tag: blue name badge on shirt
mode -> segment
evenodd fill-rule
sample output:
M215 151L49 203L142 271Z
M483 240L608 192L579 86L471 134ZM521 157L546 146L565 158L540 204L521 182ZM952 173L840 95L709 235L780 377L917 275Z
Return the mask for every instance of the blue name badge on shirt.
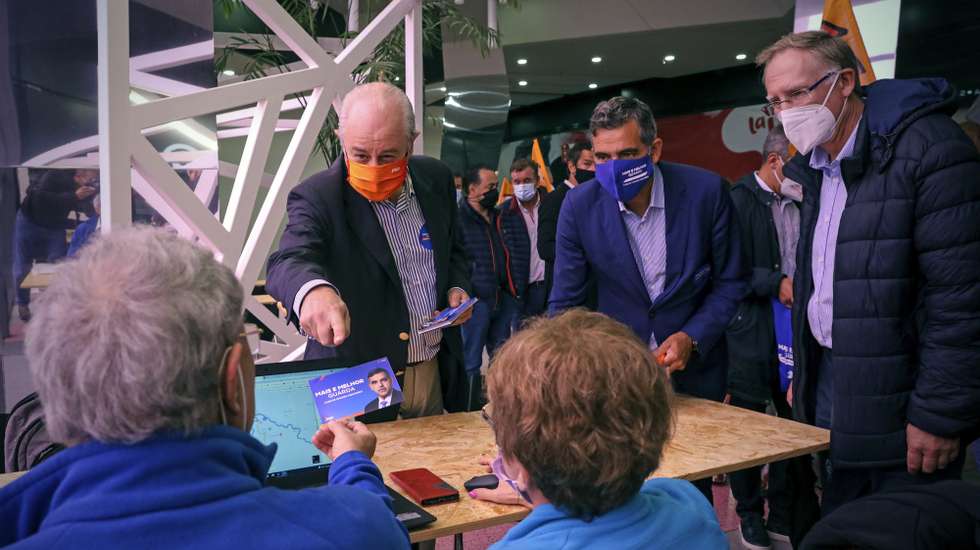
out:
M420 245L427 250L432 251L433 247L430 235L426 225L423 225L421 228L418 236Z

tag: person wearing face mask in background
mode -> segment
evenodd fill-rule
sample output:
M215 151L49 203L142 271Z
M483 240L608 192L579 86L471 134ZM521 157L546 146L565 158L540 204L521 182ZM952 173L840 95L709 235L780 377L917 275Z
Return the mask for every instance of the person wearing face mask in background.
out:
M728 389L731 405L760 412L766 412L767 403L771 403L780 417L791 418L792 414L781 386L774 322L774 302L788 314L793 302L792 282L795 274L796 250L799 233L799 202L803 199L800 184L784 177L782 170L785 160L789 158L789 143L781 126L777 124L769 131L763 146L763 162L759 169L740 179L732 188L732 198L741 231L742 254L751 268L750 291L742 301L726 332L729 362ZM770 548L772 538L786 543L790 534L790 512L792 503L787 492L787 462L770 464L767 496L769 516L763 523L764 504L762 492L760 466L730 474L730 483L740 521L740 533L743 546L750 549Z
M545 189L539 187L539 176L537 163L529 159L523 158L514 160L510 168L510 174L515 196L506 199L500 207L500 214L503 226L522 226L529 243L529 277L523 303L523 308L519 316L519 322L544 313L547 303L545 276L545 264L539 254L537 245L540 216L540 209L542 202L549 194Z
M471 411L482 406L481 370L484 347L491 358L499 346L508 338L521 311L528 284L530 265L530 242L520 216L505 216L495 207L499 197L497 175L489 166L481 165L466 172L463 179L464 201L460 204L459 224L466 252L471 264L471 285L474 294L479 300L472 309L472 318L462 328L468 386L468 405Z
M656 134L656 124L649 106L638 99L615 97L597 104L590 121L593 150L597 164L596 178L569 191L560 213L557 233L554 284L549 301L549 314L580 306L587 300L590 274L595 276L599 311L629 326L648 347L659 365L667 371L676 391L721 402L725 395L728 360L724 332L747 288L748 270L741 256L739 231L727 183L720 175L694 167L660 161L663 142ZM709 477L695 483L710 501L711 481Z
M959 478L963 462L963 445L980 432L980 292L980 162L975 148L949 115L956 109L954 89L943 79L883 80L859 89L859 67L848 44L821 31L787 35L760 53L769 110L781 120L789 141L801 152L783 167L784 175L804 185L793 304L794 360L793 412L797 419L832 430L829 458L822 463L824 514L862 496L908 485Z
M304 358L339 357L356 364L387 356L405 396L399 410L402 417L424 416L464 410L465 393L462 342L458 326L420 334L419 330L441 309L457 306L469 298L469 272L457 225L457 211L451 170L439 160L409 154L417 135L412 107L404 92L389 84L374 83L358 86L343 99L338 131L344 154L327 170L312 176L290 192L287 205L288 221L278 249L269 259L267 289L289 311L289 318L309 339ZM378 415L397 415L398 406L379 410ZM457 323L466 322L469 311Z
M266 476L276 454L276 445L265 446L249 434L255 414L255 368L242 330L243 291L232 270L216 261L213 253L163 229L139 227L113 231L90 242L66 270L59 270L37 302L25 339L27 360L44 409L45 427L53 440L67 446L0 490L0 546L15 548L56 548L62 546L108 549L125 548L409 548L408 533L391 511L391 500L377 466L371 462L377 440L363 423L334 421L303 435L332 461L326 486L288 491L265 486Z
M560 209L569 190L594 178L595 163L591 144L586 142L580 142L571 147L568 153L567 164L567 178L560 184L556 184L554 190L542 198L541 205L539 209L540 215L538 230L537 248L540 256L545 263L546 296L549 296L553 285L555 254L555 240ZM597 300L594 287L594 280L590 287L589 296L584 305L589 309L595 310Z

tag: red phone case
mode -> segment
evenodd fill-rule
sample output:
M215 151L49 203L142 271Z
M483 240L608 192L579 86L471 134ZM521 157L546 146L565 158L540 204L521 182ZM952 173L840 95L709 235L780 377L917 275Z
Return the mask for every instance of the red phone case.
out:
M417 502L424 506L459 501L459 491L447 483L429 470L424 468L397 471L390 473L390 478L403 489Z

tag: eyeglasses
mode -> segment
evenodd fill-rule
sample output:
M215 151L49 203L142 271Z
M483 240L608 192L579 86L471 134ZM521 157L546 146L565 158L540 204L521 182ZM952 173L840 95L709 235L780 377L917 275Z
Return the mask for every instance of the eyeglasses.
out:
M830 77L840 72L831 70L809 87L799 89L791 93L784 99L775 99L770 101L762 107L762 112L768 116L774 116L776 112L780 111L785 108L785 105L790 105L795 104L811 94L817 87Z
M481 416L484 421L493 429L495 427L490 411L492 410L491 403L488 403L481 408Z

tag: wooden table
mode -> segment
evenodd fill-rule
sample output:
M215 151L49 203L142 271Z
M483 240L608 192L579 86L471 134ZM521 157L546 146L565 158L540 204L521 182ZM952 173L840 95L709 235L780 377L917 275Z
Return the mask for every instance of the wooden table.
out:
M478 463L479 456L496 454L492 432L482 419L479 412L453 414L377 424L370 426L379 439L374 461L379 465L389 486L401 492L388 476L388 472L425 466L462 492L460 502L426 508L439 519L428 527L410 533L412 543L519 521L528 514L528 510L519 506L502 505L470 499L464 492L463 483L472 476L485 473ZM678 398L676 403L677 421L674 439L667 448L660 467L651 477L669 477L694 480L829 449L830 431L718 403L692 398ZM23 473L18 472L11 474L0 474L0 488Z
M27 289L43 289L48 287L52 279L55 267L54 264L38 263L32 269L21 283L20 288Z
M485 473L477 462L481 454L497 454L492 433L478 411L371 425L378 439L375 461L379 466L389 486L405 494L388 476L388 472L425 466L462 492L460 502L426 508L439 519L427 527L410 533L412 542L416 542L518 521L528 514L528 510L518 506L501 505L470 499L463 489L463 483L471 477ZM676 403L677 423L674 438L666 450L660 467L652 477L668 477L694 480L829 449L830 431L702 399L678 398Z

